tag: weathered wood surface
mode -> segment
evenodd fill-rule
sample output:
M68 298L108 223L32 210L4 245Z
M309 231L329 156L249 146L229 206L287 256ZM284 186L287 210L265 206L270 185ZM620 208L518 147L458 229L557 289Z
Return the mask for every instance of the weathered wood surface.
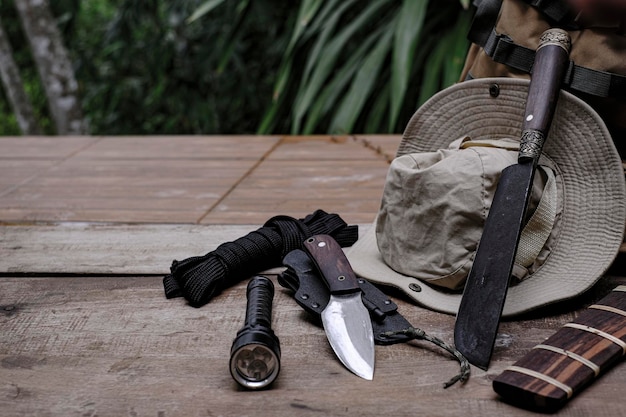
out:
M234 225L142 224L138 225L75 223L70 223L22 226L23 225L0 226L0 274L77 275L101 275L112 274L135 275L155 275L168 273L172 261L205 254L216 249L220 244L233 241L258 229L261 225ZM371 224L361 224L358 231L361 235L369 228ZM276 270L266 272L279 272Z
M229 349L237 331L242 326L245 308L245 282L228 289L203 308L192 308L181 299L165 300L160 277L44 278L0 278L0 416L36 415L41 416L292 416L297 415L362 416L524 416L533 414L501 402L491 388L491 380L506 367L573 317L571 312L502 324L491 367L488 372L472 367L472 375L466 385L456 385L444 390L441 385L458 371L457 363L445 351L424 342L376 347L376 369L373 381L365 381L348 372L333 355L322 329L306 315L278 284L274 301L273 328L280 340L282 349L281 371L271 389L259 392L245 392L231 379L228 369ZM624 415L623 388L626 384L624 368L619 366L606 374L556 415L616 417ZM452 340L454 318L428 311L394 298L404 316L415 325L448 342ZM607 279L594 296L625 280L621 278Z
M150 275L168 273L172 260L182 260L189 257L203 255L217 248L221 243L233 241L259 228L262 225L202 225L184 224L164 225L160 224L136 225L78 223L65 223L53 225L0 226L0 273L19 274L81 274L85 275L104 274Z
M13 223L74 221L79 222L236 224L261 224L271 217L280 214L301 217L319 208L345 215L348 222L371 222L378 208L388 165L400 141L400 135L373 135L369 136L210 136L92 137L0 137L0 221Z

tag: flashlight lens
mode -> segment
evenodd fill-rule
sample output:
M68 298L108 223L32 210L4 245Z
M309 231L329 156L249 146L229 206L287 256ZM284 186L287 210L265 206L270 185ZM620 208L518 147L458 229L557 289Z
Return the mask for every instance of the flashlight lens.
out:
M231 369L234 378L241 384L249 388L260 388L265 386L272 382L278 373L279 369L279 364L278 359L272 351L263 345L258 345L253 344L243 346L232 356Z

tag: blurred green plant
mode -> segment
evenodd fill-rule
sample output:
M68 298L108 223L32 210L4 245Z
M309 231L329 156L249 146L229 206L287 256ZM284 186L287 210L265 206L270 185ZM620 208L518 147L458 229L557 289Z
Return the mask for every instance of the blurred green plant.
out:
M19 136L21 133L16 119L8 103L3 91L0 91L0 136Z
M273 101L261 122L257 133L288 132L292 134L331 133L369 133L400 132L415 109L437 91L458 81L469 45L466 36L471 20L468 1L448 0L381 0L362 2L351 0L302 0L291 37L278 72L273 94Z
M378 133L401 132L415 109L435 92L457 81L468 46L466 36L471 19L467 0L369 0L302 0L298 3L275 0L181 0L174 2L162 0L57 0L51 4L74 64L91 133L97 135L130 134L244 134ZM51 132L44 93L13 8L12 0L0 0L0 10L29 94L44 130ZM4 98L0 93L0 134L20 134Z
M77 25L79 43L73 43L71 49L77 58L77 77L83 85L84 108L90 120L91 131L101 134L164 134L255 133L260 117L271 102L272 70L279 64L282 48L281 37L287 27L289 12L279 0L212 2L221 4L219 14L194 13L200 6L210 10L210 3L197 0L181 0L174 2L159 0L118 0L116 5L107 6L105 2L85 2ZM88 23L97 20L96 16L109 23L94 26Z

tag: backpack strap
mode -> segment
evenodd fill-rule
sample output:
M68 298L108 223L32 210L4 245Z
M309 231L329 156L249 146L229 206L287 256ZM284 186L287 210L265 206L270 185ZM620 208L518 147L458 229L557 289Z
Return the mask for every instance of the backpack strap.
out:
M478 45L483 46L488 40L492 31L495 28L502 3L502 0L474 0L473 4L476 8L476 10L470 30L467 37L472 42Z
M536 51L515 43L507 34L497 34L495 27L503 0L475 0L474 4L477 8L472 26L468 35L469 40L483 48L487 55L497 62L527 73L531 73ZM563 82L565 88L599 97L609 97L621 99L626 98L626 76L576 65L571 60ZM571 13L564 1L558 0L546 1L542 0L522 0L538 8L559 25L570 26Z
M481 40L484 42L496 24L503 0L474 0L473 4L477 9L469 36L470 40L475 43L481 44ZM575 30L580 28L576 22L576 16L567 0L521 0L542 12L552 25L567 29ZM476 42L471 38L476 36Z
M553 24L565 29L579 29L579 25L575 22L576 16L567 0L521 0L532 6L543 13Z

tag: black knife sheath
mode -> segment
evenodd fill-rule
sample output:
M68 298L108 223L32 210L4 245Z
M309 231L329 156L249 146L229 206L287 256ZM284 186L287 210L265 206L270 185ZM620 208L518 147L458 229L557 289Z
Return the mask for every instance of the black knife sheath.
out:
M470 371L469 363L459 351L437 338L430 336L420 329L412 326L398 311L398 306L378 288L363 278L358 277L357 281L362 292L363 302L370 314L374 336L375 345L388 345L406 342L417 339L431 342L452 354L459 361L461 369L459 373L444 384L444 389L459 381L464 382L469 377ZM330 292L319 275L316 265L303 250L297 249L288 253L283 260L283 264L286 268L284 272L278 276L278 281L281 286L291 290L296 301L303 309L314 316L321 322L321 313L329 302Z
M321 319L321 313L329 302L330 296L329 290L320 277L315 264L304 251L297 249L288 253L283 260L283 264L288 268L277 278L280 285L293 291L296 302L306 311ZM415 338L403 333L388 335L412 327L410 323L397 311L398 307L391 299L375 286L364 279L358 278L358 283L363 293L363 302L370 314L376 344L383 345L405 342Z

